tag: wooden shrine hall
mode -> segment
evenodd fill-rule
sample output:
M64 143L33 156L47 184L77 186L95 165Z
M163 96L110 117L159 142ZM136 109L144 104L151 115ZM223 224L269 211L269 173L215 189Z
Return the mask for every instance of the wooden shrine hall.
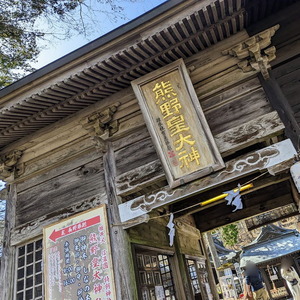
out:
M249 218L276 208L293 204L294 214L298 213L299 193L290 173L290 167L298 166L294 158L299 149L300 123L299 78L300 54L299 0L170 0L149 12L12 84L0 91L0 178L7 183L5 193L7 205L0 283L0 300L51 300L137 300L168 300L219 299L202 233L239 220Z
M282 228L272 224L261 228L261 232L253 242L243 248L241 255L240 266L245 267L248 259L256 264L259 268L266 284L266 287L271 299L284 299L292 297L288 287L281 275L280 268L281 270L281 262L284 257L289 257L292 259L294 268L296 268L299 274L299 263L300 241L299 231Z

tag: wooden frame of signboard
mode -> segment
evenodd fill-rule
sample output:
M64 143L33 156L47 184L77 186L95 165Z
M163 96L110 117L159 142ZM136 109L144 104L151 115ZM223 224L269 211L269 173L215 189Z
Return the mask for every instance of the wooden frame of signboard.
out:
M61 283L58 283L56 288L59 293L56 295L50 297L49 278L49 252L54 253L52 250L60 247L64 252L66 237L76 233L78 234L71 237L75 241L74 236L83 236L91 231L94 226L98 227L95 230L99 233L98 240L100 243L101 235L99 226L103 227L103 231L105 240L102 244L98 243L99 253L100 256L100 250L106 250L107 268L104 272L103 262L101 259L101 264L97 270L101 267L103 272L98 276L103 276L104 280L106 275L108 275L110 280L109 281L111 294L110 297L113 300L117 300L116 295L114 274L112 257L106 205L104 204L100 206L72 216L61 220L43 228L43 245L44 249L43 253L45 286L45 300L59 300L63 298L66 300L71 300L74 292L80 287L84 287L84 284L81 286L80 278L79 280L75 278L75 284L66 285L73 291L62 291ZM90 295L92 300L103 297L103 295L93 293L93 287L97 282L90 278L91 289L91 293ZM91 247L96 244L96 242L91 244L91 241L87 238L88 245L86 249L89 255L91 255ZM98 258L94 255L86 260L87 266L91 269L92 261L91 263L92 258ZM81 267L80 262L81 258L75 259L76 255L72 253L77 265ZM105 281L101 283L104 294L107 291L105 287ZM61 261L64 261L65 257L60 257L58 270L61 266ZM78 230L79 224L83 225L85 221L87 225ZM69 232L69 228L74 229L74 232ZM64 235L60 234L63 230L65 231ZM60 242L55 242L60 238ZM84 273L80 274L83 278Z
M165 171L168 182L172 188L207 175L224 167L224 163L215 142L201 107L197 96L183 60L180 59L172 63L140 78L132 81L132 86L138 100L148 128Z

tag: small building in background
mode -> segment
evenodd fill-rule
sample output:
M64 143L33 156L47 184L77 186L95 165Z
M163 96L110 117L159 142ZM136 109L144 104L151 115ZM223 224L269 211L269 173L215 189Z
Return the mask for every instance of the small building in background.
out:
M255 263L261 271L269 294L272 299L283 299L291 297L291 294L284 279L282 278L280 270L281 266L281 262L283 258L288 256L293 258L295 270L300 274L300 233L296 230L282 228L274 225L268 225L261 228L261 232L257 238L250 244L244 247L241 256L240 264L243 269L246 265L247 261L251 261Z

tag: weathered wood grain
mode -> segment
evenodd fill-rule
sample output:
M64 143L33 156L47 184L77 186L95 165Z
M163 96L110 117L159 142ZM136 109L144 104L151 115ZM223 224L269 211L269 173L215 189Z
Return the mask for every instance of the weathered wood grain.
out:
M241 178L255 172L267 169L279 163L281 163L293 157L296 153L295 149L289 139L273 145L237 158L227 162L225 170L219 172L172 190L169 188L164 188L153 193L144 195L119 205L120 216L122 223L143 215L155 208L189 197L222 184L224 184L234 180L237 178Z
M113 141L112 140L112 144L115 152L129 145L142 140L146 138L150 137L150 136L145 124L144 125L136 129L134 132L130 133L123 137L121 137Z
M273 110L267 100L264 90L260 88L234 99L231 101L212 109L206 111L205 114L211 129L214 135L218 134L224 131L237 126L261 116L272 111Z
M295 119L300 128L300 102L299 98L300 88L300 84L299 80L300 74L300 58L296 56L296 58L282 65L275 69L273 73L276 79L278 84L287 100L285 110L287 111L289 105L293 113ZM299 49L300 52L300 46Z
M276 111L264 115L246 123L223 132L215 136L215 140L220 152L221 152L223 157L225 157L239 150L279 134L285 129ZM155 160L123 173L121 172L116 178L116 187L118 195L124 196L138 191L156 182L163 180L165 177L160 161L156 158ZM140 161L143 159L143 151L139 152L136 152L136 157L141 156ZM129 162L128 167L133 167Z
M235 60L226 58L225 60L222 54L222 51L228 48L232 45L239 42L243 41L249 37L248 33L245 30L238 33L233 36L223 40L215 45L213 45L208 49L206 49L196 54L191 57L186 59L186 64L190 72L191 79L194 84L218 73L229 67L234 65Z
M218 93L217 94L201 100L200 102L204 112L211 110L209 109L214 109L242 96L243 96L251 92L260 88L261 84L258 78L256 77L253 78L239 84L224 90Z
M11 244L11 233L15 227L16 215L15 216L16 209L17 193L16 189L16 185L11 184L8 189L8 195L6 207L5 226L4 231L3 246L3 250L1 259L0 278L0 299L14 299L13 291L14 291L13 287L15 275L15 248Z
M75 140L79 139L86 135L86 134L80 125L75 125L74 123L73 127L66 130L61 129L61 130L57 129L53 132L51 138L50 136L45 140L40 142L35 145L34 144L28 149L24 153L22 159L22 163L36 158L52 151L54 151L58 148L64 147ZM24 147L20 148L23 149Z
M127 195L141 190L145 187L150 185L163 179L165 176L162 166L158 159L148 163L147 163L139 167L133 169L124 173L123 173L116 177L116 190L118 195L126 196Z
M271 73L270 79L266 81L261 78L260 79L263 87L273 108L277 110L280 117L285 126L285 135L290 138L296 147L298 147L300 132L300 126L296 121L294 113L287 100L274 75Z
M238 126L229 129L215 136L215 140L221 153L223 157L236 152L249 146L260 142L268 139L274 136L281 134L285 128L276 111L271 112L263 115L248 121Z
M131 284L136 281L135 280L133 260L131 250L131 246L127 232L123 228L110 226L110 236L112 253L116 288L117 299L132 300L137 300L137 292L136 285ZM118 206L121 202L120 198L117 196L114 182L116 173L114 152L113 151L111 145L109 145L108 150L103 157L106 191L108 199L108 216L110 224L115 224L120 222L118 210Z
M299 54L300 44L300 38L298 34L298 37L295 38L291 40L286 43L283 43L279 48L275 47L278 49L276 55L276 60L272 61L271 64L272 67L276 67L276 66L281 64L286 61L290 60L291 58L296 56Z
M64 173L72 168L72 163L74 164L73 169L81 165L89 162L94 160L101 155L101 153L97 153L94 145L88 137L88 139L78 140L74 143L69 144L64 147L56 149L58 151L50 151L46 156L44 155L35 159L26 162L23 166L23 172L19 178L15 179L15 182L18 183L18 192L22 185L30 186L30 182L35 185L46 179L44 178L50 179L49 178L60 175L62 173ZM36 179L31 179L34 177Z
M252 71L245 73L240 69L236 66L235 66L217 74L212 77L202 81L194 86L198 97L200 101L213 95L225 89L227 89L235 85L240 82L242 82L253 77L257 74L257 71Z
M116 160L117 171L117 176L128 171L141 166L150 162L154 160L158 159L154 146L150 137L149 137L141 141L136 142L116 152L115 156Z
M142 226L136 226L132 227L127 230L131 243L136 244L143 245L151 247L156 247L163 248L170 251L174 251L173 247L169 247L168 231L166 226L168 222L167 218L158 218L160 219L150 221L147 223L139 224Z
M73 205L66 207L62 206L60 210L56 210L54 214L52 213L47 214L37 219L31 221L25 225L23 224L15 228L11 233L11 245L13 246L24 243L31 239L33 237L42 236L43 232L43 227L47 226L56 222L66 217L85 211L89 209L94 208L102 204L107 204L107 200L106 193L101 194L93 196L89 198L83 200Z
M111 140L117 140L118 138L122 138L134 131L139 130L139 128L143 127L145 126L145 122L142 115L140 111L137 112L120 120L119 121L119 128L118 130Z
M99 158L98 160L88 163L54 178L32 187L18 194L17 211L16 210L17 220L17 225L26 223L36 219L42 216L69 206L83 200L95 195L100 194L104 191L105 187L102 162Z
M189 67L190 71L190 75L192 80L195 85L202 81L212 77L219 73L225 70L233 67L237 64L238 60L237 58L230 57L226 57L221 54L222 50L227 49L223 47L222 46L223 49L218 53L217 52L209 55L209 60L208 62L207 60L205 65L200 66L196 63L192 65ZM211 61L212 57L216 55L217 54L216 60ZM219 54L222 56L218 55Z
M23 150L24 152L23 162L36 158L41 155L45 155L47 152L52 151L70 142L81 138L87 134L86 130L81 127L80 120L85 117L86 117L96 111L100 111L115 102L120 102L121 104L118 114L121 119L128 115L128 108L130 111L133 102L137 103L135 99L133 91L131 88L127 88L119 92L115 93L115 94L100 101L76 113L69 117L59 121L36 132L31 135L13 143L13 144L7 146L3 151L8 151L17 148ZM132 110L133 112L137 109L137 104L136 105Z

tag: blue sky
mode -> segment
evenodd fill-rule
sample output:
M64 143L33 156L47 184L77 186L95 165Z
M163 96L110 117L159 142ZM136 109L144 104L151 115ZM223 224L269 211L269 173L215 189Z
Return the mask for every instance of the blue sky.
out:
M38 69L46 65L80 47L114 29L124 24L148 11L167 1L159 0L135 0L132 2L127 2L123 1L117 1L117 4L124 7L124 13L125 19L120 19L115 22L109 19L106 15L102 14L97 15L97 20L98 26L95 26L95 30L90 33L88 37L81 35L74 36L70 39L66 40L54 40L50 43L40 43L45 49L41 51L41 52L37 59L37 62L32 64L33 67ZM92 3L96 3L96 0L88 0Z

